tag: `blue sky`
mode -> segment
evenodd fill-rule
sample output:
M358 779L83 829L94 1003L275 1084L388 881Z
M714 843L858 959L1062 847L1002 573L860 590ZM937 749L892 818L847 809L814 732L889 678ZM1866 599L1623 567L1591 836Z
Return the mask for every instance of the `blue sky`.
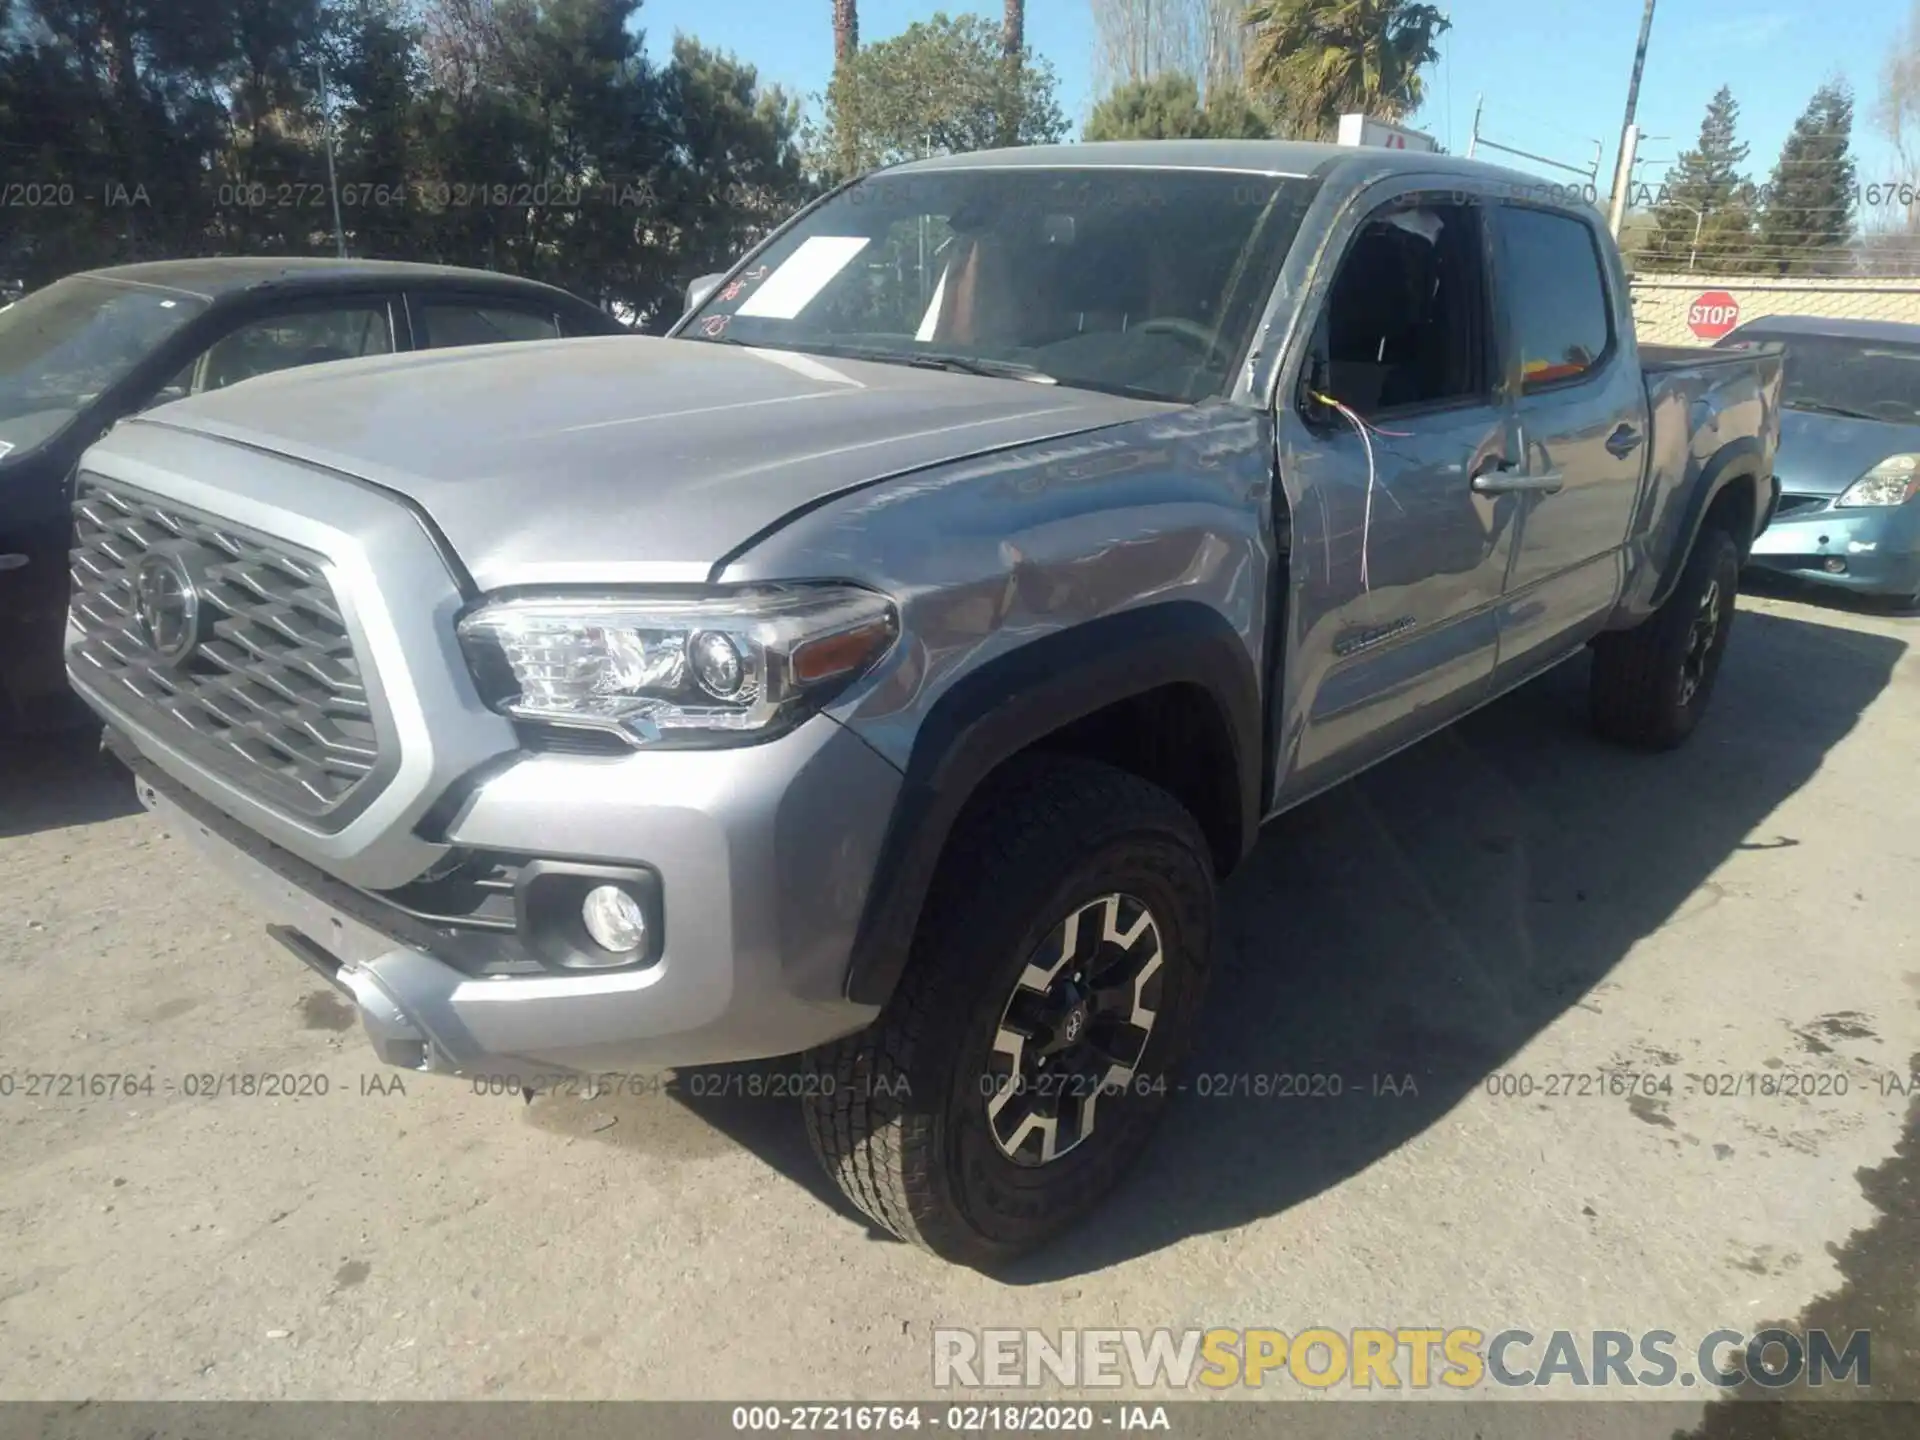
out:
M1707 101L1719 84L1730 83L1738 100L1753 179L1764 180L1793 121L1816 86L1831 74L1844 75L1855 87L1858 111L1854 136L1863 182L1893 178L1891 148L1872 134L1870 116L1884 56L1906 16L1909 0L1659 0L1637 116L1646 135L1641 154L1663 163L1693 142ZM1482 133L1501 143L1582 166L1591 162L1594 140L1604 140L1603 181L1610 175L1641 8L1635 0L1453 0L1454 28L1444 40L1442 60L1430 73L1429 98L1415 121L1460 154L1466 148L1477 92L1486 96ZM832 66L830 0L645 0L640 16L652 55L663 56L678 29L757 64L763 76L811 96L824 88ZM1060 73L1062 106L1077 127L1092 105L1093 30L1089 0L1028 0L1028 40ZM860 0L862 41L884 39L941 9L1000 16L1001 0ZM1640 178L1656 184L1662 163L1643 166Z

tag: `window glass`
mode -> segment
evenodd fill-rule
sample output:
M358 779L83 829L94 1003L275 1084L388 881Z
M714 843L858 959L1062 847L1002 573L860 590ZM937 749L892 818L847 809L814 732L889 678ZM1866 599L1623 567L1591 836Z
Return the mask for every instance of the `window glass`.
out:
M549 311L536 312L505 306L430 299L417 302L414 308L420 348L444 348L495 343L557 339L562 335L555 315Z
M1609 315L1600 262L1590 227L1577 219L1540 210L1508 206L1501 211L1509 303L1516 318L1525 387L1529 390L1575 378L1591 370L1608 348L1610 337Z
M1478 209L1472 205L1409 203L1392 205L1363 225L1346 252L1331 289L1325 323L1328 386L1334 397L1363 415L1389 410L1472 401L1488 394L1487 318Z
M1313 186L1306 179L1180 169L1139 170L1094 166L961 168L871 175L835 195L780 236L696 310L679 333L687 338L984 372L1176 401L1195 401L1230 389Z
M259 375L300 366L390 353L393 349L388 308L383 304L363 304L350 307L305 309L250 321L225 335L185 368L161 394L163 400L222 388Z
M1797 333L1777 333L1761 328L1741 331L1721 342L1721 348L1737 348L1752 344L1781 343L1785 345L1783 403L1786 408L1886 420L1903 424L1920 424L1920 344Z
M205 302L193 296L81 276L61 280L15 303L0 313L0 454L20 458L47 441L185 325L205 312Z

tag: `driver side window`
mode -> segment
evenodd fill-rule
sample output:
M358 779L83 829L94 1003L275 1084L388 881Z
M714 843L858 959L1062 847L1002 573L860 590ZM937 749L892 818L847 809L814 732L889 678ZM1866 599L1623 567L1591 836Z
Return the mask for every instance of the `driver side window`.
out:
M1321 331L1324 382L1331 396L1366 417L1491 400L1492 368L1488 360L1490 327L1484 279L1482 214L1478 205L1410 197L1373 214L1353 239L1332 282Z

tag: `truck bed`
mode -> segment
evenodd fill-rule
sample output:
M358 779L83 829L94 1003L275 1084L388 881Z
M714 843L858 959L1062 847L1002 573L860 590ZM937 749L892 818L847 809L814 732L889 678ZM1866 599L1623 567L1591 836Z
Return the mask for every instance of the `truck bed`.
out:
M1778 343L1724 350L1682 346L1643 345L1638 348L1653 424L1656 451L1683 442L1687 450L1703 461L1723 437L1718 433L1699 434L1702 429L1717 433L1719 418L1730 413L1738 416L1748 436L1763 435L1768 414L1777 412L1778 391L1784 367L1784 347ZM1670 405L1676 398L1689 406L1684 423L1677 426Z
M1621 609L1623 618L1644 618L1663 599L1677 576L1698 515L1688 502L1700 496L1702 477L1738 452L1756 448L1770 457L1772 436L1777 434L1784 347L1771 345L1719 350L1685 346L1643 345L1639 348L1651 433L1644 489L1630 545L1638 555ZM1739 537L1743 555L1771 514L1772 499L1763 493L1751 532ZM1770 491L1773 477L1765 475L1763 488Z
M1703 365L1712 366L1740 360L1781 347L1752 347L1736 349L1717 349L1701 346L1651 344L1642 342L1638 348L1643 371L1650 373Z

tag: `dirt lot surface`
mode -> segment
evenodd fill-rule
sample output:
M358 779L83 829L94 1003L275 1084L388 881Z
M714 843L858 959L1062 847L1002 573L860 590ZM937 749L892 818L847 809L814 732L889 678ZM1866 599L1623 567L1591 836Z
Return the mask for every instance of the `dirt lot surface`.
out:
M1083 1233L997 1280L946 1267L867 1228L818 1177L791 1103L739 1094L501 1097L375 1065L347 1008L275 944L230 885L133 804L129 780L80 744L18 748L0 764L0 1076L0 1313L0 1397L925 1397L933 1326L1446 1326L1708 1330L1818 1314L1861 1326L1916 1299L1875 1289L1913 1271L1919 1181L1894 1156L1908 1101L1888 1088L1920 1051L1920 834L1913 799L1920 731L1920 621L1780 598L1746 598L1710 719L1686 751L1653 758L1608 749L1584 730L1584 663L1575 663L1278 823L1227 894L1219 977L1199 1062L1143 1170ZM1265 1099L1226 1076L1337 1075L1340 1097ZM48 1092L43 1075L144 1078L152 1093ZM1574 1079L1603 1071L1655 1076L1670 1088L1628 1096ZM259 1075L291 1076L302 1097L231 1093ZM717 1071L706 1088L746 1090L751 1072Z

